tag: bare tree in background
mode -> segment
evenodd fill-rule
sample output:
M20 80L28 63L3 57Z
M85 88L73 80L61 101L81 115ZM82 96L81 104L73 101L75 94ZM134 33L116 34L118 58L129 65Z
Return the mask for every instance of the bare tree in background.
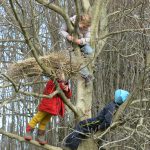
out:
M149 150L150 146L150 135L149 130L150 126L149 117L150 119L149 84L149 29L149 0L116 0L112 1L108 0L92 0L70 1L66 0L62 1L56 0L31 0L27 1L19 0L0 0L0 27L0 55L1 63L0 96L1 120L0 125L1 127L0 132L2 135L0 140L1 149L37 149L37 145L41 149L51 149L58 150L62 140L68 133L69 127L73 128L76 122L87 118L95 115L99 109L112 99L115 89L122 88L130 91L132 97L118 111L115 116L114 121L117 125L112 126L104 133L100 133L92 134L90 138L82 143L79 147L80 150L88 149L93 150L103 147L109 149L120 150L124 149ZM69 17L75 14L78 15L83 12L91 11L92 17L92 31L91 44L95 51L93 59L85 63L93 74L95 78L93 84L85 88L83 79L78 75L75 82L72 78L72 88L75 92L70 104L66 103L71 110L69 114L67 113L63 121L59 118L53 118L52 123L48 125L47 137L50 145L54 145L56 147L48 146L42 147L33 141L29 144L25 143L20 136L23 136L26 124L35 112L40 96L34 93L42 93L43 85L46 79L42 76L19 80L14 86L11 81L11 77L5 76L7 69L11 63L31 57L35 57L36 60L45 73L50 75L50 70L40 61L39 56L44 56L54 51L58 51L69 50L70 45L61 38L58 33L62 22L66 22L70 33L75 31L69 19ZM79 60L82 58L79 48L72 45L76 59ZM106 140L104 144L99 146L98 141L106 133ZM124 116L121 119L121 124L117 124L120 120L120 116Z

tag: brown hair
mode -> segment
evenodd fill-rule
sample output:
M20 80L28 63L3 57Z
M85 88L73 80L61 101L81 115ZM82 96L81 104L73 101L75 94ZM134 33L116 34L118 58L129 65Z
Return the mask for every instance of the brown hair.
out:
M91 26L91 16L88 14L84 14L80 16L80 21L79 22L87 26Z

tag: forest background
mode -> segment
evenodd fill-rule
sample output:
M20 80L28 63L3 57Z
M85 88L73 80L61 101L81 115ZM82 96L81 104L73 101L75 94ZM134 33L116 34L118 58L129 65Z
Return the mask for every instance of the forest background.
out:
M112 100L115 89L121 88L130 91L130 96L128 100L118 111L115 115L112 126L105 132L93 133L89 139L84 141L79 147L80 150L95 150L104 147L110 150L150 150L150 92L150 51L149 47L150 19L150 0L68 0L0 0L0 98L0 150L29 150L40 149L61 150L61 144L66 136L72 129L78 121L92 116L96 116L97 112L106 104ZM48 125L46 134L49 145L42 146L34 141L28 143L22 138L25 132L26 124L30 120L37 110L37 106L41 98L44 86L49 77L55 77L55 73L57 66L61 66L61 68L69 79L70 85L73 91L73 96L70 102L63 96L67 111L64 118L57 117L53 117ZM93 56L87 60L84 59L78 47L70 44L59 35L59 30L64 21L68 26L69 32L73 32L76 36L76 31L68 19L75 14L78 16L84 12L89 12L92 14L91 39L91 45L95 51ZM73 70L82 63L89 68L94 77L93 84L87 87L84 86L84 82L78 73L80 70ZM50 56L55 59L49 60L48 67L40 57ZM106 138L106 142L102 145L98 144L99 139L105 134ZM33 58L34 64L31 64L31 57ZM73 63L72 59L77 61ZM35 62L37 62L35 70Z

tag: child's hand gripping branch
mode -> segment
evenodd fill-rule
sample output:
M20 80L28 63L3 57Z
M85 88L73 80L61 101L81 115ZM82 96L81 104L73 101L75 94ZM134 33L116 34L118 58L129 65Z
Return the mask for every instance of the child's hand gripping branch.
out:
M68 84L63 82L62 85L63 91L68 92L69 91L69 87Z
M68 35L67 38L68 41L73 42L78 45L81 45L82 44L82 40L80 39L76 39L72 36Z

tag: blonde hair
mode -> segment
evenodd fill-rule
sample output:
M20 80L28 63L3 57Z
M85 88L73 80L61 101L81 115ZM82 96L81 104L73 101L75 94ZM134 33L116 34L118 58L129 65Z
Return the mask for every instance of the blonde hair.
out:
M56 73L56 77L60 79L60 78L64 78L62 79L65 80L65 72L64 74L63 70L59 69L57 69L55 73Z
M87 26L91 26L91 15L87 14L84 14L80 16L80 21L79 22Z

